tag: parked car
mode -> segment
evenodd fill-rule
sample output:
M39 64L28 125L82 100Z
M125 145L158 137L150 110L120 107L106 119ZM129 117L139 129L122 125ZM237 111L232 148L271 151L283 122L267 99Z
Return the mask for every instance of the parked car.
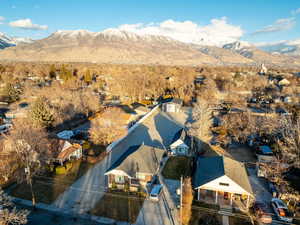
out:
M150 195L149 199L155 201L159 201L159 197L161 194L163 186L161 184L157 184L155 185L154 185L150 193Z
M272 162L274 159L274 155L272 150L269 146L265 145L263 145L256 147L256 148L255 152L259 162Z
M253 206L254 213L257 220L259 222L263 224L270 224L272 223L272 219L271 214L267 212L267 207L264 203L260 202L255 202L255 204Z
M273 182L269 182L269 186L268 184L269 188L269 191L272 195L274 198L278 197L279 193L274 183Z
M271 203L271 205L278 219L285 222L289 222L289 223L293 221L293 213L290 211L289 210L286 205L283 201L277 198L272 198Z

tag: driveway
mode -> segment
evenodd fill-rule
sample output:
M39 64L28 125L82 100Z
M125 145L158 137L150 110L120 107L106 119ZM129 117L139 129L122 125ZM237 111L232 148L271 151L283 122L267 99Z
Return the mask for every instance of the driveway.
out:
M175 134L182 126L182 124L176 122L167 114L159 110L151 115L123 140L113 148L110 154L104 159L93 167L84 175L73 184L63 193L59 197L53 204L57 207L64 208L77 213L82 213L89 212L104 195L105 187L105 178L104 173L130 146L143 144L156 147L163 147L163 145L169 145ZM146 225L147 224L165 224L164 219L158 216L154 217L150 215L159 215L162 213L162 207L161 203L157 204L147 201L145 201L145 205L143 206L142 213L138 220L138 222L142 221L142 214ZM150 212L157 212L154 214L148 213ZM154 220L158 220L155 223Z

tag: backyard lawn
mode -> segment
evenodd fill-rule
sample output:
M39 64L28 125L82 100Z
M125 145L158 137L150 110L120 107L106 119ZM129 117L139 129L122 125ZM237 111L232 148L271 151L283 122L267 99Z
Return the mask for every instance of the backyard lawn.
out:
M162 175L167 179L176 179L176 180L180 179L181 176L186 176L190 175L191 171L190 166L191 162L191 158L183 156L173 156L175 157L170 157L166 163L166 164L162 172Z
M92 167L92 165L85 162L79 161L75 161L70 171L63 175L51 175L38 177L34 178L33 187L34 193L36 197L36 201L39 202L49 204L53 203L61 193L62 193L71 185L84 174L86 173L88 169ZM10 193L12 196L28 200L32 199L31 197L30 186L24 182L19 184L18 184L12 189Z
M90 213L97 216L101 216L110 218L114 219L118 221L125 221L132 224L135 223L136 220L143 205L144 199L144 198L131 197L122 195L120 194L112 194L106 193L102 198L96 205L95 207Z

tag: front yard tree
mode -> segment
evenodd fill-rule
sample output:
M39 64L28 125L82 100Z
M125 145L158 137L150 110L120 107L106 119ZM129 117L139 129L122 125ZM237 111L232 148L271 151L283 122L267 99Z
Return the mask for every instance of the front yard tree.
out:
M124 114L121 109L116 107L112 107L105 110L105 112L103 113L97 118L91 121L90 136L94 144L106 145L120 138L126 134L126 128L123 120L120 115Z
M283 116L280 120L280 127L279 132L280 134L278 140L277 138L278 149L281 159L283 162L295 167L300 168L300 120L299 118L294 121L292 121L292 119Z
M192 115L193 121L189 126L190 127L189 131L190 135L195 138L193 138L193 142L197 145L197 150L195 151L199 152L201 151L203 146L202 144L205 143L209 142L212 137L212 134L210 129L212 126L213 121L212 118L212 111L209 106L208 102L202 99L200 100L198 97L197 102L194 106Z
M27 210L17 210L14 204L11 199L4 191L0 189L0 206L3 208L0 208L0 224L6 225L9 224L17 225L22 224L27 224L27 217L29 213L29 211Z
M50 156L49 152L47 151L47 147L49 147L49 142L47 136L47 134L44 129L37 127L29 120L21 119L17 119L19 120L14 120L13 127L7 138L6 146L7 150L14 153L20 169L18 177L22 181L26 181L30 186L31 191L32 195L32 203L34 207L36 202L36 201L33 189L33 177L44 170L46 168L46 164Z

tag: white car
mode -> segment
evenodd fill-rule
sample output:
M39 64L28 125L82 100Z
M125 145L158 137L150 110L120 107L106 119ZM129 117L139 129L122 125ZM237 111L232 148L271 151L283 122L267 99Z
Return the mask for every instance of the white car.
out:
M149 199L155 201L159 201L159 197L162 191L163 186L160 184L155 184L150 193Z
M289 211L285 203L281 200L277 198L272 198L271 203L273 209L275 213L279 220L286 222L292 223L291 222L293 221L293 213Z

